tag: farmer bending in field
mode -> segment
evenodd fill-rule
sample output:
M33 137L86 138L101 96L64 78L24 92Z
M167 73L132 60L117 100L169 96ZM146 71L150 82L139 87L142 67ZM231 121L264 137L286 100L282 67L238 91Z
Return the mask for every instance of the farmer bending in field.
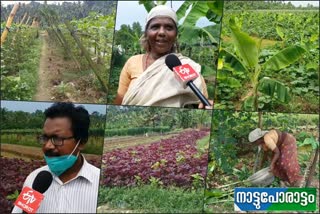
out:
M249 141L253 142L262 147L264 151L271 150L273 155L270 166L270 170L275 176L280 178L283 181L289 185L286 186L299 186L303 178L300 174L300 168L297 157L297 150L296 139L290 134L285 132L281 132L273 129L269 131L263 131L259 128L258 128L249 133Z
M47 165L32 172L25 181L24 186L32 187L35 178L40 171L48 171L53 175L53 180L50 186L44 193L44 198L37 212L40 213L95 213L96 211L100 170L87 162L81 152L88 140L88 132L90 121L88 112L82 107L76 107L71 103L55 103L45 111L45 120L43 128L43 134L37 138L42 146L42 148ZM13 213L20 213L23 211L19 208L14 206Z
M183 107L189 104L197 104L199 108L204 108L204 106L190 88L184 88L171 70L166 66L165 59L168 54L173 53L178 57L183 64L188 64L200 74L201 70L201 66L190 59L177 53L178 45L177 46L178 24L177 16L174 10L164 5L159 5L152 9L147 16L144 34L140 40L142 46L147 53L133 56L126 62L121 72L120 77L115 104L132 105L158 106L175 107ZM206 97L208 97L206 85L202 76L198 77L193 82ZM212 104L214 102L208 101Z

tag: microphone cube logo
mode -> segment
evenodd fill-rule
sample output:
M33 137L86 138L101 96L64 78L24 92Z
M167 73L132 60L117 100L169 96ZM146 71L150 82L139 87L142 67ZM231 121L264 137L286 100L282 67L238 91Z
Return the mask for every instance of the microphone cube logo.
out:
M317 193L316 188L235 188L234 197L234 203L235 211L293 211L314 211L317 209L316 205Z
M200 75L188 64L184 64L179 66L173 67L173 70L183 82L188 82L193 80L197 78Z
M23 193L23 200L27 201L26 202L26 204L32 203L36 201L35 196L33 194L33 190L30 190L25 193Z
M14 204L23 210L28 213L35 213L38 208L39 208L40 204L44 197L42 194L28 187L24 187L21 192Z

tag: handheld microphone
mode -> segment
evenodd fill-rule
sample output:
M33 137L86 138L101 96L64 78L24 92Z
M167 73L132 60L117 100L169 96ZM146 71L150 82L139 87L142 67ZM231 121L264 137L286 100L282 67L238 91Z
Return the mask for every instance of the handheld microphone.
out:
M32 189L33 189L41 193L42 194L47 191L47 190L50 186L53 180L52 174L50 172L46 171L42 171L40 172L39 172L35 179L32 185Z
M22 190L19 196L15 202L15 205L23 210L23 213L35 213L38 208L39 208L40 204L44 197L43 193L49 188L53 180L53 178L50 172L46 171L42 171L37 174L37 175L34 180L32 185L32 189L29 187L25 186Z
M201 92L198 88L194 85L193 80L197 78L200 75L188 64L183 65L177 56L173 54L170 54L166 57L165 62L169 69L177 74L181 81L186 82L186 85L189 86L194 93L200 100L205 106L211 106L211 105L204 95Z

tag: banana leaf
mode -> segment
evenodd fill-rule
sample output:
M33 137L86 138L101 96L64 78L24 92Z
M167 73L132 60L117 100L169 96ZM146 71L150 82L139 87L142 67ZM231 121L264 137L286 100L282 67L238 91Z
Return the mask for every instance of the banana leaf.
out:
M217 74L218 85L223 82L225 84L232 88L240 88L242 86L239 80L236 79L231 76L229 75L231 74L226 74L226 73L222 71L224 70L219 70Z
M257 44L254 39L244 32L241 31L236 24L234 18L229 19L229 26L231 30L231 34L237 52L239 56L242 60L247 69L254 69L258 64L258 54L259 56Z
M205 17L209 9L208 5L203 3L204 2L194 2L192 5L191 9L186 17L183 21L182 25L188 25L195 26L197 22L201 17ZM184 4L188 2L186 1L181 7L184 7Z
M243 106L242 106L244 110L249 111L253 111L255 110L254 103L255 97L253 96L252 96L248 97L248 98L244 100Z
M246 73L248 72L246 68L238 58L226 50L224 49L222 49L219 53L219 58L224 57L224 67L225 67L229 70L240 72Z
M216 14L219 16L222 16L223 8L224 1L218 0L216 1L211 1L207 3L209 8Z
M277 71L286 67L292 64L302 57L306 51L305 49L298 45L293 45L279 52L273 56L261 66L263 66L263 69Z
M278 95L277 96L276 98L282 102L287 103L289 102L291 98L289 94L289 88L287 87L282 83L276 80L272 79L271 79L268 77L263 77L259 82L259 86L258 90L263 93L272 97L274 97L274 94Z
M139 5L143 4L145 8L147 11L148 12L154 7L157 5L153 2L155 1L145 0L139 0Z
M184 43L191 44L199 42L199 38L202 34L203 35L209 39L211 43L216 44L218 44L218 42L215 38L207 29L208 28L201 28L196 26L184 25L183 25L179 27L180 34L179 32L180 37L179 38L179 42ZM215 28L215 26L208 26L211 28Z
M176 12L178 20L179 20L185 16L186 15L186 11L187 11L189 7L192 3L191 1L185 1L179 8Z

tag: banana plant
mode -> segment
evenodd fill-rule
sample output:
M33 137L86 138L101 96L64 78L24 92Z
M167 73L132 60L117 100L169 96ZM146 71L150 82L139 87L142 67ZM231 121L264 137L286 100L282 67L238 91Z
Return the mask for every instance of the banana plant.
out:
M217 1L210 1L206 2L200 1L185 1L179 8L176 12L179 23L179 35L180 33L179 42L190 43L190 42L199 40L199 37L204 37L210 41L211 43L218 44L218 40L220 31L220 25L212 25L204 27L200 27L196 26L196 25L200 18L205 17L211 22L217 23L221 22L223 7L223 1ZM167 3L167 1L158 1L140 0L138 4L143 4L148 13L153 7L159 5L163 5Z
M282 69L294 63L302 57L306 51L301 45L292 45L278 52L263 63L259 63L259 58L261 42L257 42L251 37L237 26L235 18L230 18L229 22L229 26L234 47L236 54L234 55L227 50L222 48L219 54L219 63L223 62L223 68L233 72L238 72L242 73L248 78L249 84L249 89L247 93L241 100L243 101L242 108L245 110L249 110L258 111L258 99L261 94L269 95L272 99L276 99L284 103L288 103L290 100L289 88L279 81L263 75L263 71L271 71L275 74ZM239 86L239 81L231 77L228 77L229 81ZM218 70L218 80L220 75Z

